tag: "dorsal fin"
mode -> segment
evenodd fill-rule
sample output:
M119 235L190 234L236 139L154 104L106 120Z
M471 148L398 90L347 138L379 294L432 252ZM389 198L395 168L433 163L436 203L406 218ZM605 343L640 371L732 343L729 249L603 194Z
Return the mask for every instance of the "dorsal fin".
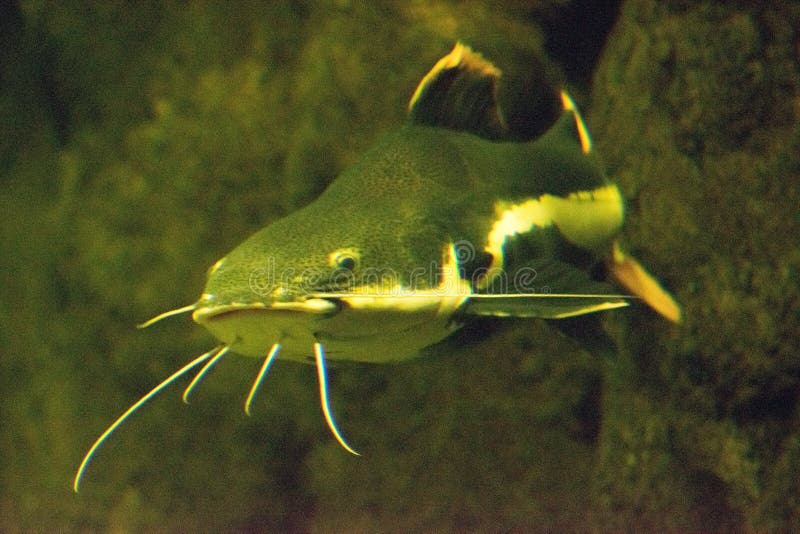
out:
M490 139L500 139L506 135L506 125L497 103L497 82L501 74L500 70L469 47L458 42L450 53L438 61L427 75L422 79L409 103L409 121L414 124L440 127L468 132Z

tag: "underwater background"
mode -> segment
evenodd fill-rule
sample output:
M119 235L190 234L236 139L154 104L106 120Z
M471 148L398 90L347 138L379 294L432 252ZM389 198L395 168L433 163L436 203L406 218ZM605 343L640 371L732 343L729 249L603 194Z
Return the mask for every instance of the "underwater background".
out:
M160 3L29 1L0 3L0 443L0 531L458 531L659 529L670 530L787 530L800 528L800 28L799 2L623 1L456 1ZM134 325L162 311L193 302L201 293L207 268L252 232L311 200L383 133L399 126L416 83L459 39L469 44L504 70L502 97L510 122L535 130L553 118L541 112L543 88L568 86L583 110L603 161L629 203L623 243L684 305L684 323L675 327L640 306L605 314L604 323L621 347L617 357L600 359L541 321L516 321L451 353L394 366L344 365L331 370L332 400L339 424L363 457L349 456L331 437L319 412L314 367L278 361L247 418L241 405L261 361L231 355L200 385L188 408L180 402L181 383L169 389L129 420L98 452L77 495L71 482L83 454L100 432L139 396L215 342L185 315L140 331Z

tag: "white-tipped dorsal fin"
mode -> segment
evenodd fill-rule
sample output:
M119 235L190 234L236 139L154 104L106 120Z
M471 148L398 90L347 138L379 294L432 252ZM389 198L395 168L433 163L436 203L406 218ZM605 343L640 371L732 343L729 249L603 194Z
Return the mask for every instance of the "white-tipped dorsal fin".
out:
M409 121L414 124L433 126L469 132L490 139L500 139L506 135L506 126L497 102L497 82L501 74L500 70L469 47L459 42L455 46L450 53L439 60L419 84L409 103Z

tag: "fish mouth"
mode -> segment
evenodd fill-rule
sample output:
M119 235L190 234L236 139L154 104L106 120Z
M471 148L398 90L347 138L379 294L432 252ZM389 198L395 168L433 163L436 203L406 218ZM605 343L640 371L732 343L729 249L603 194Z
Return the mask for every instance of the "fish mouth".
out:
M267 348L279 342L284 348L281 353L285 356L301 356L304 361L309 349L316 340L314 336L320 322L336 315L340 308L336 302L318 298L309 298L304 300L281 302L230 302L217 304L211 299L203 299L193 313L193 320L204 327L232 351L248 356L258 356L262 358ZM303 354L294 354L301 350Z
M341 306L335 299L310 298L299 301L277 302L237 302L218 304L199 305L194 311L192 316L195 322L203 324L244 312L290 312L323 316L330 316L338 312Z

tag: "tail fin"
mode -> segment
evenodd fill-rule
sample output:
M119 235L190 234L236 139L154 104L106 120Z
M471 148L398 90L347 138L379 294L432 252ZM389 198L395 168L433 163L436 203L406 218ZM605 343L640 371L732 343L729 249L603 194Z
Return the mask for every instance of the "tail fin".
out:
M633 294L641 298L655 311L667 319L675 323L680 323L682 319L682 312L680 306L675 300L661 285L656 278L651 275L640 265L638 261L624 253L616 240L613 245L612 252L607 261L608 270L612 278Z

